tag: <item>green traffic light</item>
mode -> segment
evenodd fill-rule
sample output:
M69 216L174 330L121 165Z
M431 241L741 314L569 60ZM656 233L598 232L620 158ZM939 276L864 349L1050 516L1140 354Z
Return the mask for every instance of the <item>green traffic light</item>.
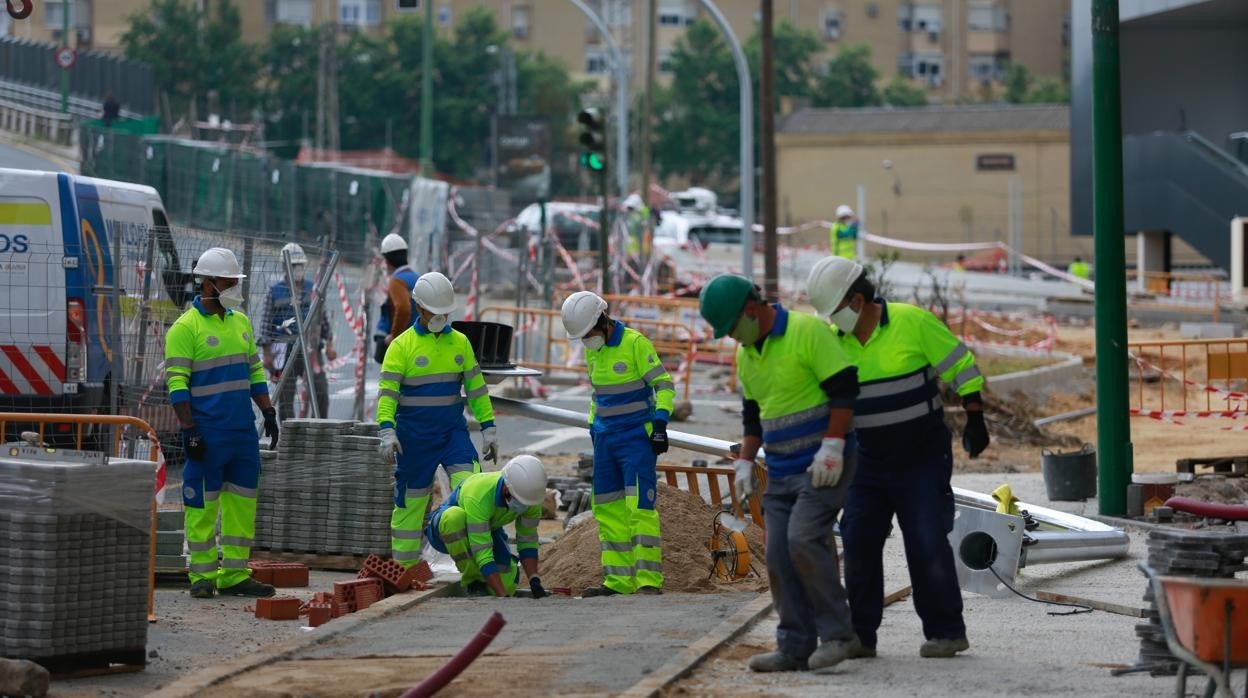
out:
M582 167L595 171L603 171L606 167L605 160L601 154L592 152L583 152L580 156L579 161Z

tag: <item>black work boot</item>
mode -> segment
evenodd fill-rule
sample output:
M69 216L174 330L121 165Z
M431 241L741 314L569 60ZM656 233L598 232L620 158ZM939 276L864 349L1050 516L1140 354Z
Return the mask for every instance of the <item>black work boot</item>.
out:
M594 587L590 587L583 590L582 594L582 598L602 597L618 595L620 593L616 591L604 585L605 586Z
M215 593L215 585L213 581L209 580L200 580L192 584L190 590L190 597L197 599L210 599L214 597Z
M257 597L270 597L274 596L276 592L273 586L259 582L250 576L242 581L229 587L218 589L221 595L227 595Z

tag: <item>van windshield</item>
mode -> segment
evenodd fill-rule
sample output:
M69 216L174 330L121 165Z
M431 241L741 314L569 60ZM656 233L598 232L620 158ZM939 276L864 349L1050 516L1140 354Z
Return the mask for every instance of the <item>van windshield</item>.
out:
M736 228L717 226L695 226L690 228L689 235L690 239L696 239L706 244L715 243L720 243L739 244L741 240L741 230Z

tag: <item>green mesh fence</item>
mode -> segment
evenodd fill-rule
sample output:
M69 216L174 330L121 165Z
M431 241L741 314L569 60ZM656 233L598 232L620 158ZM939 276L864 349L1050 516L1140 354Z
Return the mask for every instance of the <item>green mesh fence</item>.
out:
M155 135L136 135L85 125L82 134L84 175L151 185L159 191L172 223L208 230L265 232L303 240L322 240L338 249L347 259L360 260L366 256L365 242L371 230L384 234L401 227L405 220L409 177L329 164L300 165L263 153L228 148L212 143Z

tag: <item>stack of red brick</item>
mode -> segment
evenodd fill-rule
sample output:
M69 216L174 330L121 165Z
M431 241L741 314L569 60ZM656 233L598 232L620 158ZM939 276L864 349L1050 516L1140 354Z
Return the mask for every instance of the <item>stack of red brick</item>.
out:
M404 568L392 560L382 558L374 554L367 557L355 580L336 581L333 592L316 592L310 602L302 603L295 597L275 597L257 600L255 614L257 618L276 620L296 620L303 615L308 615L308 625L315 627L346 614L365 609L392 594L405 592L410 589L424 590L433 575L426 561L422 561L410 568ZM251 561L249 565L258 580L278 586L308 586L308 570L305 565L265 561Z

